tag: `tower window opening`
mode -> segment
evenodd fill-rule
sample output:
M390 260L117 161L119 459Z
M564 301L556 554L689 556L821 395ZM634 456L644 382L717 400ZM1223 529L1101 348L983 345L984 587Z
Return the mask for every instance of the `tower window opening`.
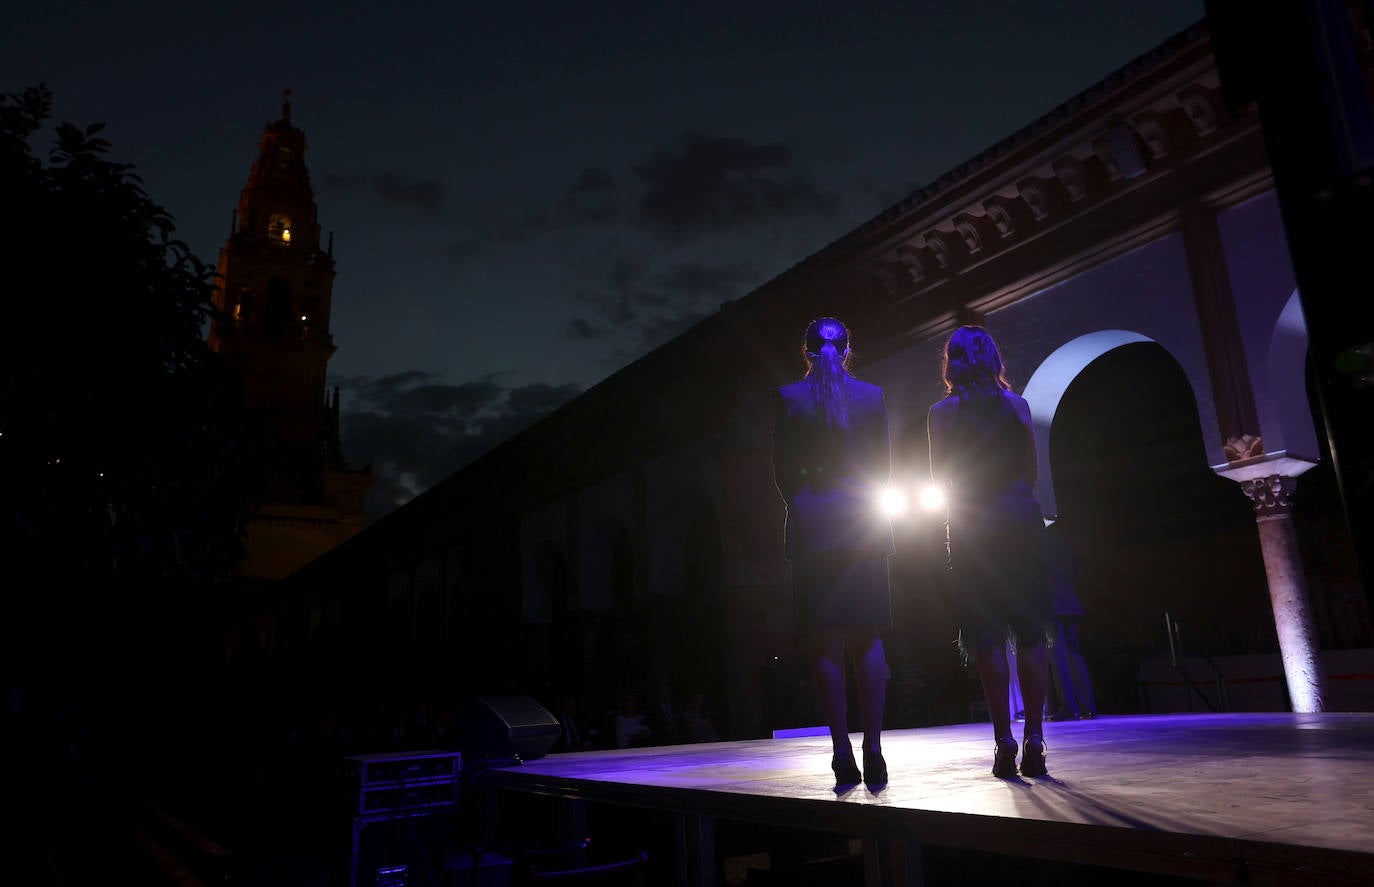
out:
M245 323L252 319L253 303L253 294L250 288L242 288L239 292L238 297L233 306L232 316L235 321L241 323Z
M272 214L269 226L269 236L285 245L291 243L291 231L292 223L289 217L283 214Z

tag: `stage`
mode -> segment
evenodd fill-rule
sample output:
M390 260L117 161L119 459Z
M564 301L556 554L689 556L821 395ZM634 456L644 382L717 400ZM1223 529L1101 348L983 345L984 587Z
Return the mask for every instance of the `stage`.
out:
M861 850L862 880L867 885L926 884L923 848L953 848L1219 883L1333 885L1374 883L1374 713L1210 714L1115 716L1046 724L1050 777L999 781L989 774L992 752L989 724L965 724L886 732L883 745L891 776L887 787L874 793L862 785L838 795L833 788L828 737L814 736L548 755L516 766L485 768L474 779L488 798L488 829L508 834L520 825L502 817L502 798L516 792L555 800L569 837L587 829L587 808L607 805L666 814L675 828L675 870L678 884L717 885L723 878L717 832L728 823L754 823L816 835L848 837Z

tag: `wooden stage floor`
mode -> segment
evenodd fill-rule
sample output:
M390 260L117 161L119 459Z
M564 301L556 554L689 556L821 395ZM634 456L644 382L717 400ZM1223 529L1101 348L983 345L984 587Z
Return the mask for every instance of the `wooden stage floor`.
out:
M1002 780L990 776L992 744L987 723L889 731L883 735L891 782L877 793L861 786L837 795L829 773L829 738L812 736L550 755L517 766L487 768L476 780L495 799L513 791L560 799L572 822L580 823L588 804L667 811L676 823L677 883L715 885L722 879L716 840L717 825L734 821L849 836L862 848L864 884L923 884L922 848L944 847L1193 879L1214 883L1333 885L1374 883L1374 713L1210 714L1119 716L1046 724L1050 777Z

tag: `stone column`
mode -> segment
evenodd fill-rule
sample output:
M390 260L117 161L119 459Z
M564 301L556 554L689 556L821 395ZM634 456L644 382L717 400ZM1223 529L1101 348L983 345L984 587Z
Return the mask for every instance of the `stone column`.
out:
M1288 691L1294 712L1323 712L1325 678L1297 535L1293 524L1291 501L1299 475L1312 467L1315 463L1279 452L1241 460L1216 469L1218 474L1238 482L1255 509L1259 537Z

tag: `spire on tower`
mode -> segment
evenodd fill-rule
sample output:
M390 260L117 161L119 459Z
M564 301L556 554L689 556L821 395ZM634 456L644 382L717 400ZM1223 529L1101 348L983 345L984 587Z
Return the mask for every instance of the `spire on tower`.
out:
M283 122L290 123L290 102L289 97L292 90L288 87L283 90L282 110L282 114L281 118Z

